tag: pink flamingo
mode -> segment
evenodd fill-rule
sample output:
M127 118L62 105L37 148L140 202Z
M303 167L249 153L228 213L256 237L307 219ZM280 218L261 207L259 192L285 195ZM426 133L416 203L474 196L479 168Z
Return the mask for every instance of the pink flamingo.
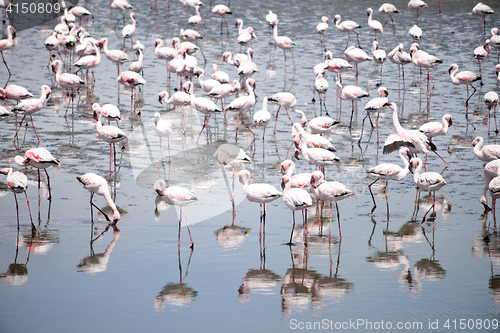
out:
M286 245L290 246L294 245L292 241L293 232L295 228L295 211L300 210L305 210L305 215L303 219L305 225L307 223L307 208L312 206L312 199L310 195L306 190L299 188L291 188L291 178L287 175L282 176L283 200L285 204L292 212L293 219L293 223L289 241ZM306 227L306 234L307 232L307 224Z
M338 223L339 229L339 239L342 239L340 219L340 215L338 206L338 202L355 194L354 192L341 183L336 181L326 181L324 178L324 174L320 171L316 171L311 174L311 185L313 188L313 192L317 199L330 202L330 207L332 206L332 202L335 202L336 206ZM329 241L331 238L331 233L329 229ZM332 217L332 208L330 211L331 213L330 217Z
M207 134L209 127L208 128L210 115L222 112L220 108L211 100L203 97L194 97L193 88L193 83L190 81L186 83L188 89L188 93L190 96L190 101L192 108L204 114L205 116L204 124L200 132L198 139L203 131L203 129L207 128Z
M15 158L16 163L19 165L26 166L30 165L38 169L38 186L40 189L40 169L44 170L46 174L49 192L48 200L51 200L52 196L51 195L50 178L48 174L46 169L51 166L60 166L60 161L52 156L52 154L45 148L39 147L37 148L29 149L23 156L17 155Z
M255 80L251 78L248 78L245 84L248 94L247 96L241 96L232 101L224 110L224 116L227 111L231 111L240 112L237 120L236 129L240 118L242 122L253 134L255 137L255 132L247 126L244 122L244 118L242 113L249 110L253 108L256 102L255 97L254 89L255 85Z
M486 15L490 15L495 13L494 12L491 7L480 2L473 8L472 12L477 15L480 15L482 18L482 33L484 36L485 32L485 19Z
M100 40L99 44L104 51L106 57L112 62L116 64L117 68L117 75L121 74L120 73L120 67L118 66L122 65L127 62L130 62L130 60L125 52L116 49L110 50L108 48L108 39L104 38Z
M18 104L20 100L30 98L34 97L33 96L27 89L21 86L13 84L11 84L2 89L0 86L0 99L4 99L15 100Z
M247 170L242 170L238 172L239 181L243 184L243 189L246 195L247 200L251 202L256 202L260 204L260 220L259 237L260 239L262 234L265 238L265 228L266 208L266 204L271 202L283 196L284 195L273 186L268 184L262 183L256 183L249 185L250 176L250 172ZM264 224L263 235L262 232L262 226L264 220Z
M378 40L378 33L383 33L383 28L382 24L378 21L373 19L373 10L372 8L368 8L367 10L368 20L368 26L371 31L375 34L375 39Z
M223 53L222 57L223 61L231 65L238 67L243 63L247 63L248 62L248 58L247 54L239 53L235 54L234 57L233 57L231 52L227 51Z
M92 104L92 111L98 115L102 113L102 117L103 117L107 118L108 122L108 126L111 120L117 121L116 122L117 126L119 127L119 123L117 122L121 120L120 110L115 105L111 104L105 104L101 106L97 103Z
M233 95L240 90L240 84L237 80L233 80L233 84L226 83L222 84L221 85L219 81L214 81L220 84L213 87L207 94L210 98L214 98L216 101L220 99L222 108L224 109L224 100L228 97L232 95Z
M449 128L452 124L452 118L450 114L445 114L442 118L442 122L428 122L422 125L419 129L419 131L423 133L428 137L430 142L432 142L432 138L437 136L444 135L447 133ZM427 160L427 153L426 155L426 162Z
M268 97L264 97L262 105L262 109L254 113L253 119L255 126L262 127L263 127L263 134L262 138L264 141L265 134L265 130L270 120L271 116L267 108L268 101Z
M496 199L500 198L500 170L499 172L497 168L497 174L489 183L488 188L490 192L492 200L492 210L495 211Z
M12 75L8 66L5 60L3 52L13 47L14 45L13 37L12 26L9 25L7 28L7 39L4 39L0 40L0 54L2 55L2 59L8 71L10 77Z
M88 69L92 69L93 78L95 82L94 69L95 68L100 65L101 59L101 55L99 51L97 46L97 42L93 41L87 41L94 47L95 53L95 55L89 55L81 58L76 62L72 65L79 68L77 72L82 69L86 70L87 87L89 90L88 83Z
M378 70L378 66L380 63L380 82L377 83L376 86L380 86L382 84L382 80L383 64L386 60L387 56L385 51L379 48L379 44L378 41L373 41L372 54L374 60L377 64L377 72Z
M46 49L50 52L49 57L49 65L52 61L52 59L54 55L54 51L59 53L60 43L59 37L58 39L59 33L55 31L44 41L44 45ZM59 56L61 57L60 53Z
M414 65L420 68L420 89L421 87L422 68L426 68L428 72L428 84L431 83L431 86L428 85L428 92L429 94L434 87L433 82L430 73L430 69L443 62L442 60L436 57L431 55L424 51L420 50L418 43L413 43L410 50L410 54L412 61Z
M358 42L358 48L360 45L359 40L359 36L355 29L357 29L361 28L361 26L355 22L350 20L344 21L340 23L341 19L341 15L335 15L334 20L337 29L343 32L347 32L348 34L348 38L345 49L346 48L347 48L350 38L350 32L352 32L356 34Z
M90 12L85 8L81 6L73 6L69 11L69 13L74 15L74 16L79 18L80 22L80 24L83 28L83 18L88 16L92 16L91 12Z
M476 88L472 84L476 81L480 81L482 77L470 71L462 71L457 74L458 69L458 65L454 63L450 67L448 71L449 72L452 83L455 85L465 84L467 88L467 98L465 104L467 109L469 99L475 94ZM470 86L474 89L473 93L469 96L469 92L468 87Z
M158 169L160 165L161 149L161 145L162 137L167 137L168 141L168 148L170 151L169 140L170 135L171 137L172 131L172 124L166 119L161 119L160 113L158 112L154 113L155 130L160 140L159 157L158 163L157 165Z
M138 60L131 63L129 67L129 71L132 71L138 73L143 72L143 68L144 64L143 59L143 51L140 49L138 50L139 54Z
M287 175L291 180L291 188L300 188L305 190L311 194L313 190L310 183L311 177L311 173L300 173L294 175L295 169L295 163L291 160L286 160L282 162L280 167L282 176Z
M202 39L203 39L203 37L200 33L195 30L189 29L183 30L185 29L181 29L180 32L180 36L183 41L194 42L197 46L201 53L203 57L205 62L207 61L202 49L201 46L198 41Z
M180 206L180 213L178 239L178 246L180 246L180 234L182 218L183 214L186 221L187 228L191 242L189 248L194 248L194 243L191 234L187 217L182 207L195 202L198 200L191 191L183 187L177 186L168 186L167 188L166 182L162 179L158 179L154 184L154 189L164 200L167 204L171 205Z
M235 167L243 163L252 163L251 158L246 154L244 150L237 146L232 144L223 144L218 147L214 153L213 157L217 160L218 163L224 166L231 166L233 173L233 188L231 196L234 205L235 181L236 177Z
M497 134L499 133L496 120L496 108L499 102L499 96L496 92L492 91L491 91L487 93L486 93L484 97L485 104L487 105L488 109L488 136L490 133L490 123L491 109L494 108L495 128L496 126L495 133Z
M97 133L102 140L110 144L110 152L113 156L114 164L114 174L116 174L116 150L115 143L117 143L127 139L129 137L119 128L114 126L106 125L102 125L102 116L103 116L102 112L98 114L94 110L94 118L97 122L96 125L96 129ZM111 174L111 164L110 166L109 174Z
M324 74L319 73L316 77L314 85L313 96L313 97L312 101L315 102L315 93L317 92L319 96L320 102L320 111L321 113L323 107L325 108L326 114L328 116L328 112L326 106L325 98L329 85L327 79L322 75Z
M316 26L316 31L320 36L320 43L323 44L323 41L322 41L324 33L328 30L329 26L328 24L329 20L328 17L324 16L322 16L321 21L323 21Z
M203 69L198 77L198 81L201 87L204 92L208 93L214 88L221 85L221 82L218 81L213 79L206 79L205 81L204 76L205 72Z
M328 150L333 152L337 152L335 148L332 144L330 140L325 137L318 134L311 134L307 133L299 123L294 123L292 129L292 137L295 138L298 134L305 135L307 140L307 144L309 148L320 148Z
M240 19L238 19L235 26L237 28L239 28L239 34L237 40L237 41L240 46L240 53L242 47L248 47L251 42L256 36L252 27L243 28L243 21Z
M17 195L15 194L23 193L25 194L30 215L31 224L32 230L36 230L32 217L29 202L26 191L28 186L28 180L25 174L18 171L14 172L12 168L2 168L0 172L1 173L7 176L6 181L7 179L7 184L14 195L16 204L16 208L18 220L18 230L19 228L19 217Z
M130 15L131 21L132 19L132 24L128 24L122 28L122 36L124 41L123 44L124 49L125 47L125 40L129 38L130 38L131 42L131 46L133 49L133 37L135 34L136 26L135 13L131 13Z
M121 84L122 84L126 87L131 89L131 106L133 105L133 101L134 95L138 95L135 91L135 87L146 84L148 82L147 81L143 79L141 75L135 72L129 71L124 71L118 76L117 81ZM139 109L138 114L140 114L140 110Z
M500 30L497 28L492 28L491 31L492 36L488 39L490 39L490 44L495 50L496 48L497 60L497 64L499 61L500 41Z
M313 134L321 134L330 133L340 122L328 116L324 116L316 117L312 119L308 122L308 121L303 111L295 110L295 112L301 115L301 126L303 127L307 125L307 132Z
M286 70L286 50L289 50L292 56L294 67L294 72L296 69L296 67L294 59L294 55L291 49L297 45L288 37L284 36L278 36L277 28L278 24L278 22L275 23L273 27L273 35L276 46L277 46L283 50L284 51L285 67Z
M379 87L378 92L381 97L377 97L367 102L363 109L367 112L366 116L363 118L362 127L360 138L358 142L360 142L362 138L364 126L365 119L370 116L370 113L375 112L377 113L376 125L377 129L377 143L379 143L379 127L378 123L379 117L380 112L385 109L388 104L387 95L388 97L388 91L386 87ZM373 129L373 125L371 122L371 118L369 119Z
M420 0L410 0L408 4L408 8L412 10L416 10L417 11L417 15L416 24L418 24L419 10L422 8L427 8L428 6L424 1Z
M489 162L484 166L484 170L485 184L482 195L480 201L481 203L484 207L486 211L490 211L491 209L488 205L486 194L489 188L490 183L493 178L497 177L497 173L498 169L500 166L500 160L496 159Z
M443 177L439 173L435 172L427 172L421 173L423 165L421 158L412 158L410 162L410 167L415 170L413 171L414 177L414 181L419 191L428 191L432 199L433 204L429 209L423 216L422 223L425 222L425 218L432 208L434 214L435 200L435 192L442 188L443 186L447 184Z
M59 60L55 60L51 65L53 70L56 74L56 81L59 86L64 89L68 90L69 99L64 117L66 117L70 102L73 102L74 98L74 89L78 90L81 86L85 84L85 81L81 80L80 77L74 74L66 73L62 73L62 62Z
M497 159L500 159L500 145L487 145L483 147L484 140L483 138L478 136L472 142L472 144L474 148L474 153L478 159L482 161L487 162Z
M36 129L33 122L32 115L33 114L43 109L46 101L50 95L51 91L50 87L46 85L41 85L41 95L39 99L33 98L26 99L14 107L11 111L17 113L24 115L14 137L14 142L20 129L23 122L26 118L27 115L29 115L36 135L39 143L41 142L36 131Z
M276 129L279 112L282 106L284 106L286 110L288 118L293 125L293 121L292 121L287 108L291 108L294 112L295 111L297 101L295 95L289 92L280 92L268 97L268 101L274 103L278 104L279 106L278 110L276 111L275 120L274 134L276 133Z
M474 50L474 58L479 61L478 62L480 73L481 85L484 85L482 79L482 75L483 63L485 59L489 54L491 50L490 41L490 39L487 39L484 44L484 45L477 47Z
M111 197L106 179L94 173L87 173L83 175L76 177L79 182L83 185L84 189L88 190L91 194L90 198L91 212L91 220L93 224L93 214L92 207L96 208L103 214L106 219L111 225L115 225L119 221L121 217L119 212L116 206ZM113 212L113 220L111 221L107 215L98 207L93 203L93 198L94 194L97 194L103 196L112 210Z
M363 62L366 61L372 61L372 58L367 55L366 52L359 48L354 47L356 46L352 46L348 48L344 51L344 53L345 57L348 62L352 62L354 63L355 75L355 84L357 84L358 70L358 64Z
M272 32L273 27L276 23L277 25L278 18L276 14L273 12L271 11L270 10L266 16L266 21L268 24L270 31L271 34Z
M379 12L387 15L387 19L384 25L385 26L388 22L390 17L393 26L393 30L395 34L395 25L392 16L392 14L396 13L400 13L399 12L396 7L392 4L388 3L383 3L379 8Z
M229 34L227 23L225 17L227 15L231 15L233 14L229 8L229 7L224 5L218 4L220 5L217 5L212 8L212 12L213 14L221 16L221 36L223 32L222 33L224 23L225 23L228 36Z
M403 87L405 91L404 76L404 65L411 63L411 57L408 53L403 50L404 46L401 42L399 45L395 47L392 51L387 54L387 59L388 59L392 62L398 65L399 77L401 76L401 72L402 70L403 78Z
M388 189L388 180L401 181L406 178L409 172L409 164L408 159L403 156L409 154L409 149L406 147L401 147L399 150L399 155L404 164L403 168L398 165L386 163L380 164L374 167L367 170L366 173L367 173L378 178L367 186L372 197L374 205L371 210L371 213L373 213L377 207L371 187L379 180L381 179L386 181L386 189L385 196L386 194L387 215L387 219L389 219Z
M212 78L215 80L220 82L221 83L228 83L230 82L229 77L227 73L218 69L218 65L217 64L213 64L213 71Z
M246 61L240 63L237 59L238 63L237 74L239 75L241 80L245 80L250 77L254 74L259 72L259 70L257 66L252 60L253 50L252 48L248 48Z
M200 24L201 22L204 26L204 23L199 10L200 5L196 5L195 8L195 12L196 14L192 16L188 19L188 22L192 27L194 29L196 25Z
M122 19L123 17L123 22L125 25L124 17L124 13L125 9L132 9L132 7L128 2L127 0L113 0L113 1L110 6L111 9L117 9L121 11L120 17L118 19L114 27L112 28L114 29L118 23L121 17Z
M301 152L305 160L310 164L314 164L319 168L324 170L325 165L332 165L340 161L340 158L338 157L332 152L328 150L320 148L309 148L307 142L306 136L299 132L293 142L299 144L300 149L296 151L295 157L298 159L298 153Z
M369 97L369 93L363 89L357 86L350 85L344 87L338 79L337 79L336 83L337 87L336 95L342 100L351 100L352 104L352 109L349 128L350 130L352 126L352 121L354 113L354 101L360 100L360 99L365 97Z

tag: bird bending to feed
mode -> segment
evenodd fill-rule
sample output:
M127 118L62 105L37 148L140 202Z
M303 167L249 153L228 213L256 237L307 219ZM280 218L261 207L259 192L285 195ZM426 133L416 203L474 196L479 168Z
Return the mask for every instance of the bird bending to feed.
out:
M406 147L401 147L399 150L399 155L402 161L403 161L404 167L400 167L399 165L386 163L380 164L374 167L367 170L366 173L367 173L378 178L367 186L372 197L374 205L371 210L371 213L373 213L377 207L371 187L379 180L381 179L386 181L386 191L385 191L387 210L387 219L389 219L390 213L389 215L388 192L388 180L402 181L408 175L409 171L409 162L406 155L409 155L409 149Z
M38 187L40 187L40 169L44 170L46 174L48 186L49 193L48 200L51 200L52 196L51 195L50 178L48 174L46 169L51 166L60 166L60 161L53 156L47 149L42 147L30 149L25 152L24 156L19 155L15 156L15 162L19 165L26 166L30 165L38 169Z
M310 183L313 188L313 192L317 199L330 202L330 207L332 204L332 200L336 205L337 216L339 229L339 239L342 239L340 219L340 215L338 205L338 201L342 200L356 194L342 183L335 181L326 181L324 178L324 174L320 171L314 171L311 175ZM329 241L331 237L331 232L329 230ZM332 215L332 209L330 209L330 218Z
M194 243L192 239L187 216L184 212L183 207L192 203L196 202L198 199L187 189L183 187L177 186L167 186L166 182L162 179L157 179L154 184L154 189L164 200L167 204L171 205L180 206L179 222L178 243L177 245L180 246L180 232L181 228L182 216L183 214L186 221L188 231L191 242L189 248L194 248Z
M83 187L91 193L90 199L91 209L91 220L93 224L93 218L92 207L97 208L104 216L108 222L112 225L116 224L120 219L120 214L116 206L111 197L106 179L94 173L87 173L83 175L76 177L79 182L83 185ZM94 194L97 194L103 196L112 210L113 212L113 220L111 221L107 215L99 208L93 203L93 198Z
M301 188L305 190L310 193L312 193L312 188L310 183L311 177L311 173L300 173L294 175L295 169L295 163L291 160L286 160L281 163L280 168L282 176L286 175L291 178L291 188Z
M260 204L260 221L259 238L261 238L262 232L262 224L264 220L263 236L265 237L265 226L266 208L266 204L271 202L283 196L284 195L273 186L268 184L262 183L255 183L249 185L250 177L250 172L247 170L242 170L238 172L239 181L243 184L243 189L246 195L246 198L251 202L256 202Z
M414 181L419 191L428 191L432 199L432 205L427 212L423 215L422 223L425 222L425 218L432 208L434 215L435 201L435 192L442 188L443 186L447 184L443 177L439 173L435 172L427 172L421 173L423 165L421 158L412 158L410 162L411 171L413 172L414 176Z
M2 168L0 172L1 173L7 176L6 180L7 184L14 195L16 204L16 209L18 213L18 203L16 194L20 193L24 193L26 198L30 216L32 230L36 230L32 217L29 202L26 191L28 186L28 180L25 174L18 171L13 172L13 168ZM19 230L19 214L17 215L18 225Z
M500 158L500 145L495 144L493 145L487 145L483 146L484 140L483 138L478 136L472 142L472 144L474 148L474 153L478 159L482 161L487 162L498 159Z
M312 199L310 195L306 190L299 188L292 188L291 180L288 175L284 175L282 178L283 200L286 206L292 211L293 221L292 228L289 241L286 245L290 246L294 245L292 241L293 234L295 227L295 210L305 210L305 215L303 216L303 220L306 229L306 233L308 232L307 227L307 208L312 207Z

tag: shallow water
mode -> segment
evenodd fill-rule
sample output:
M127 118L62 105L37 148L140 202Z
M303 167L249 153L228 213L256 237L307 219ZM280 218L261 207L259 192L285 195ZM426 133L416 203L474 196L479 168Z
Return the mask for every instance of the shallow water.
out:
M158 92L168 89L165 63L154 56L154 39L172 40L193 12L172 1L166 18L163 3L158 11L152 11L147 4L132 3L138 24L134 41L139 40L146 46L144 76L147 82L139 96L140 117L130 112L130 92L116 85L116 66L104 57L95 74L97 82L89 95L84 89L75 101L74 116L63 117L68 99L66 92L54 85L46 67L48 55L43 44L56 22L19 32L15 48L4 53L13 75L9 82L25 86L38 98L41 84L50 84L53 94L42 111L32 116L43 143L61 162L61 167L49 169L53 199L48 201L45 182L38 193L36 171L26 170L31 183L27 191L38 232L32 235L25 200L19 195L19 232L15 204L4 178L0 177L0 270L4 271L1 284L0 326L3 333L35 329L39 332L234 331L238 332L307 330L309 323L344 331L354 330L353 321L358 331L387 330L401 322L411 332L431 330L456 331L464 321L469 331L492 331L500 309L499 265L500 243L492 214L485 214L479 201L484 184L483 163L474 156L471 143L476 136L484 136L488 144L498 143L498 137L487 134L487 109L482 98L487 91L499 89L494 69L496 62L494 50L484 63L483 82L469 102L469 124L465 118L466 88L451 84L447 68L454 62L463 70L479 71L471 52L484 41L480 18L470 14L473 1L444 2L443 16L438 16L437 2L421 12L418 25L425 31L420 48L443 59L443 63L430 71L436 87L429 97L419 86L419 71L411 64L405 67L405 91L394 63L384 63L383 83L398 106L403 128L417 128L427 120L439 120L447 112L454 117L449 133L433 140L448 164L429 154L428 170L442 173L448 184L437 193L435 219L419 224L425 211L430 207L430 196L422 194L418 216L414 218L415 190L411 175L401 182L389 182L390 217L387 222L382 183L373 186L379 208L371 215L372 201L366 186L373 181L364 171L382 162L402 164L397 154L383 155L376 131L366 127L364 139L358 144L363 114L360 102L352 133L348 128L351 106L349 102L336 103L332 74L325 104L331 116L342 121L330 137L342 162L326 169L327 179L342 181L357 194L339 203L343 239L340 243L335 209L331 220L328 206L310 209L308 249L304 251L302 229L297 230L291 250L287 245L293 216L280 199L269 205L265 239L259 241L259 212L257 204L248 202L236 179L234 216L231 202L232 170L220 168L211 155L222 142L236 143L251 156L253 163L244 166L252 172L252 181L280 185L279 164L293 155L290 124L284 112L280 112L276 136L272 136L273 121L267 127L264 143L260 127L254 143L250 132L241 126L236 142L233 114L225 130L221 115L211 122L210 137L204 133L196 144L202 118L190 109L186 134L180 134L182 109L169 110L157 100ZM310 118L320 115L319 103L312 103L313 66L323 60L315 27L323 14L330 18L330 27L323 40L336 57L342 57L347 36L334 28L333 17L338 13L361 24L361 46L369 53L373 36L367 27L366 7L373 6L376 19L385 22L375 3L324 2L248 3L236 0L230 2L234 15L228 18L230 36L220 35L220 19L208 14L208 4L201 10L205 25L198 30L205 36L202 43L207 62L205 69L210 76L214 62L236 80L235 68L221 61L223 51L239 52L234 24L238 17L256 30L258 38L253 41L254 61L258 66L255 112L260 109L263 97L285 90L296 94L298 106ZM110 164L109 145L96 138L91 106L93 102L118 104L122 112L121 128L130 136L125 149L118 152L119 173L108 178L122 217L116 228L108 227L102 215L95 215L92 227L88 194L74 177L91 171L106 176ZM199 202L185 207L196 248L191 253L186 228L181 229L181 248L177 248L178 209L159 205L151 184L159 177L192 190ZM103 1L84 4L95 14L89 30L94 36L108 38L111 48L121 48L121 22L112 30L119 13L110 10ZM0 123L2 167L13 166L15 156L38 144L31 126L14 146L14 117ZM407 9L406 2L396 1L401 13L394 16L396 33L387 25L379 43L388 52L401 41L408 52L412 42L406 31L415 23L415 14ZM282 50L275 49L264 18L269 9L279 14L279 33L294 39L295 71L288 53L285 72ZM162 168L157 169L159 141L154 130L153 114L157 111L174 122L174 134L170 139L170 152L162 141ZM359 85L376 96L377 73L373 62L360 64ZM380 141L394 131L390 112L380 118ZM310 172L315 169L302 160L297 161L297 172ZM354 83L353 72L342 76L345 85ZM494 15L487 18L487 31L498 21ZM2 84L7 81L7 71L0 65ZM94 200L99 207L107 206L100 196ZM0 101L0 106L13 107L12 101ZM195 84L195 96L202 96L200 86ZM133 58L128 40L125 51ZM327 243L330 224L332 241ZM491 242L482 241L487 233ZM291 113L293 121L301 118Z

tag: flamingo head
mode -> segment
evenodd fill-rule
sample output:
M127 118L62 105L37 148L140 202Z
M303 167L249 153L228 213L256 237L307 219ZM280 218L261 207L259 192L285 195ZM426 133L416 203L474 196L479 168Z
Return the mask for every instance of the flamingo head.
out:
M500 64L498 64L495 66L496 72L497 76L500 71Z
M454 63L450 65L449 70L448 69L449 74L458 67L457 64Z
M311 175L310 183L313 188L317 188L322 182L320 181L324 179L324 176L322 172L320 171L314 171Z
M472 146L474 147L478 144L481 139L481 137L476 137L472 142Z
M336 22L340 21L341 17L340 15L335 15L334 19L334 23L338 23Z
M330 22L329 21L328 17L324 16L322 18L322 22L326 23Z
M285 175L282 178L281 186L283 190L285 189L286 185L291 179L289 176Z
M131 19L135 19L135 13L131 13L130 15Z
M451 115L447 114L444 116L444 119L446 119L448 123L448 126L452 126L452 119Z
M42 88L44 94L45 92L45 98L49 98L49 97L51 93L51 88L47 85L43 85Z
M368 8L367 11L367 16L370 16L371 15L373 11L372 8Z
M243 22L241 19L237 19L236 23L235 24L236 29L237 28L244 23Z
M51 63L52 72L55 74L57 73L57 67L60 62L60 60L56 60Z
M281 168L280 170L282 175L284 175L288 172L287 171L293 163L294 162L290 160L286 160L281 163Z
M300 154L300 150L301 152L300 148L296 148L295 151L294 157L298 160L300 160L299 156Z

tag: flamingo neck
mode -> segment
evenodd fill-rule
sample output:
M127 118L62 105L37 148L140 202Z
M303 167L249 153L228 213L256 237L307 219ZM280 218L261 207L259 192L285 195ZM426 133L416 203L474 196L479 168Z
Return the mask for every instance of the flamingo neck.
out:
M391 107L392 110L393 108L393 123L395 127L398 134L399 134L405 131L403 127L401 126L398 118L397 109L396 107Z
M286 172L285 176L286 175L291 178L293 174L295 171L295 164L293 163L291 163L286 171Z
M475 145L474 150L475 155L479 158L483 157L482 146L484 142L484 139L482 138L480 138L478 143Z
M276 23L273 28L273 36L276 42L277 38L278 40L277 26L278 24Z
M420 177L422 166L422 162L419 158L417 161L417 166L414 172L414 180L416 184L419 177Z
M405 157L401 151L400 151L399 155L402 160L404 165L404 170L403 168L402 176L403 174L405 178L408 173L409 173L409 162Z
M109 191L105 191L105 192L103 195L108 204L113 211L113 221L118 221L120 218L120 214L118 210L109 193Z
M456 74L458 70L458 67L456 67L450 74L450 76L452 83L457 84L459 84L459 82L457 78L456 79Z

